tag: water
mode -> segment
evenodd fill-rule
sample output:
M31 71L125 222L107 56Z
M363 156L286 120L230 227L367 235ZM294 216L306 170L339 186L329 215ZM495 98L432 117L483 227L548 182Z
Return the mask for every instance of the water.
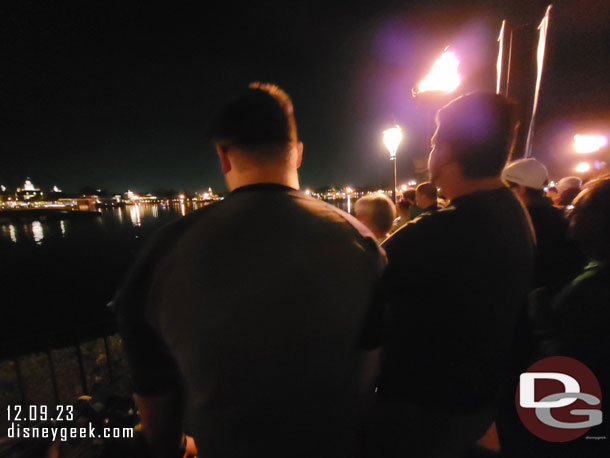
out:
M0 224L0 278L2 317L0 328L0 344L17 340L34 340L44 335L59 333L81 328L85 325L111 319L112 311L107 306L134 260L138 251L154 231L204 204L176 203L169 205L145 204L102 210L102 217L6 224ZM347 211L347 200L339 200L331 202Z
M112 315L107 305L132 263L138 251L152 233L163 225L172 221L200 206L184 203L172 205L141 205L103 210L101 217L52 221L37 221L0 225L0 264L2 320L0 341L28 338L35 339L41 335L66 331L87 324L109 319Z

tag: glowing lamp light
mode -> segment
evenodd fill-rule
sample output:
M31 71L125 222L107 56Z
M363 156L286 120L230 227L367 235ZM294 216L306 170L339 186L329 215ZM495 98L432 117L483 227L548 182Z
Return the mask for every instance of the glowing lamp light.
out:
M403 137L402 130L398 125L383 132L383 139L384 143L390 154L390 158L393 160L395 159L397 150L400 143Z
M434 63L428 74L419 83L417 87L417 93L420 93L433 91L449 93L454 91L459 85L461 80L458 70L460 62L454 52L445 51Z
M578 164L575 169L577 173L585 173L591 170L591 165L587 162L582 162Z
M353 191L351 187L347 187L346 189L346 193L349 194L353 192L351 191Z
M607 146L608 142L607 137L600 135L575 135L573 148L576 153L585 154L592 153L598 151L603 147Z

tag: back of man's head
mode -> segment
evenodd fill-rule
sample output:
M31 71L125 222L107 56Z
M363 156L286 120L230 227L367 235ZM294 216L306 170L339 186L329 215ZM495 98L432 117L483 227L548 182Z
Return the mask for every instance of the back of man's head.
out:
M495 177L499 176L505 164L510 158L514 134L514 106L505 98L496 94L481 92L474 92L455 99L440 110L437 115L437 129L434 139L436 145L443 144L451 159L458 163L464 177L468 179Z
M437 188L430 182L424 182L420 184L419 184L416 189L416 193L426 197L427 198L436 200L437 198Z
M378 238L382 238L390 231L393 222L396 216L396 212L394 204L386 195L377 193L375 194L369 194L362 197L355 203L355 211L356 217L368 227Z
M248 90L238 96L221 109L212 122L208 133L210 138L223 149L237 149L259 163L273 162L286 153L297 140L297 132L292 103L290 97L281 89L273 84L259 83L251 83Z

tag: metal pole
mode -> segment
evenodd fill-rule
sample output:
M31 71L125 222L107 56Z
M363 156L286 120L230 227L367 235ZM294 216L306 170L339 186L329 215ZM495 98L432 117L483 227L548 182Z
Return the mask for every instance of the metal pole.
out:
M397 166L396 164L397 160L396 156L394 156L393 161L393 183L392 196L394 204L398 203L397 202L396 196L397 178Z
M55 404L59 404L60 400L59 391L57 383L56 373L51 351L50 346L47 346L46 353L49 365L50 370L52 387L55 400Z
M513 37L513 33L512 29L510 34L509 51L508 56L507 71L506 78L505 95L508 99L509 93L510 73L511 67L512 53Z
M108 337L105 335L103 338L104 345L105 349L107 364L109 378L111 383L113 382L113 374L111 360L111 356L108 341Z

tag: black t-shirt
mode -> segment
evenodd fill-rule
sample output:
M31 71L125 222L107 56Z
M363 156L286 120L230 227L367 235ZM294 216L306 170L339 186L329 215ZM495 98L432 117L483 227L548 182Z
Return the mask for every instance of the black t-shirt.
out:
M382 285L382 300L387 306L383 336L385 340L379 391L381 396L403 398L413 402L444 410L469 411L489 407L496 397L509 365L509 354L516 320L530 287L533 259L533 240L531 227L524 208L507 187L493 190L476 192L454 199L449 207L425 215L400 229L383 244L389 261Z
M345 212L290 188L274 184L259 184L236 189L224 200L194 212L163 229L147 247L115 300L136 393L155 396L184 385L191 424L200 457L239 456L348 456L356 445L358 397L357 383L362 353L359 349L375 285L383 270L385 257L366 228Z
M542 198L533 200L527 207L535 231L537 244L535 256L535 263L533 287L560 287L572 280L583 267L583 260L576 246L568 240L567 235L568 223L562 211L552 206L550 199Z

